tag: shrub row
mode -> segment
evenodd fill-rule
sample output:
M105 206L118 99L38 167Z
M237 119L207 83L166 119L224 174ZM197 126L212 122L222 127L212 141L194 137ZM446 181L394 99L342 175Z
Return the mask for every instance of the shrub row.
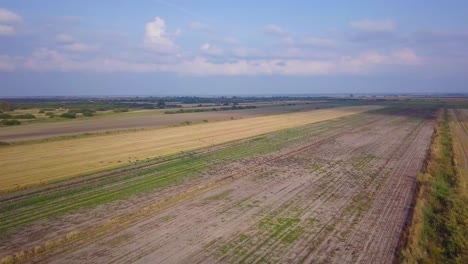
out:
M20 125L21 123L21 122L15 119L5 119L0 122L2 123L0 124L9 126L16 125Z
M163 113L168 114L188 113L198 112L202 112L219 111L238 110L245 109L249 109L256 108L256 106L239 106L233 105L235 106L228 107L212 108L192 109L182 109L171 111L166 111Z

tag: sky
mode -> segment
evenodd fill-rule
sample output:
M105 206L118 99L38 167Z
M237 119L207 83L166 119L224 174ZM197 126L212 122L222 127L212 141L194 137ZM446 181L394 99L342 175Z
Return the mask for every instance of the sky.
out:
M339 1L264 1L148 0L132 1L116 0L112 1L14 0L0 0L0 96L105 95L230 95L364 93L468 93L468 1L449 0Z

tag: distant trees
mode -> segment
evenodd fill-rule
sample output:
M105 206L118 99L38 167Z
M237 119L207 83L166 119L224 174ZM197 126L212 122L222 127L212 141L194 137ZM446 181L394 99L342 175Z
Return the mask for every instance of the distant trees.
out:
M12 103L8 102L4 101L6 102L0 102L0 109L4 111L13 111L15 109L15 105Z
M166 105L164 101L160 100L158 101L156 106L158 107L156 108L165 108Z
M76 113L74 112L66 112L68 113L64 113L60 115L60 117L74 119L72 118L76 118Z
M1 124L4 125L8 126L19 125L21 124L21 122L15 119L5 119L1 121Z
M96 111L91 109L85 108L86 109L81 109L77 112L79 112L83 114L83 116L87 116L88 117L93 116Z
M117 108L113 110L115 113L123 112L127 112L130 110L127 108Z
M36 119L36 117L32 114L20 114L18 115L13 115L13 118L20 119Z
M0 113L0 119L9 119L13 117L9 114L4 113Z

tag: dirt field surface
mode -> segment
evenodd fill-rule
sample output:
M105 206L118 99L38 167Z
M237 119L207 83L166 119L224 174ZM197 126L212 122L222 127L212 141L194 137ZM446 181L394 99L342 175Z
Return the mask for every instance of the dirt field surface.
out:
M433 122L428 112L400 111L382 114L362 114L333 123L327 123L326 129L317 130L314 124L299 130L291 130L283 133L285 144L264 154L218 163L177 184L170 187L91 208L79 210L20 228L1 241L0 257L52 241L72 231L80 232L79 238L47 251L37 250L38 254L28 260L32 262L63 263L392 263L399 238L409 212L417 175L423 163L433 130ZM11 216L38 209L25 207L10 211Z
M7 146L0 148L0 165L2 172L0 186L0 191L11 190L16 190L30 186L41 185L62 179L74 177L141 162L151 158L155 158L186 151L188 151L272 132L277 130L289 128L363 112L380 108L376 106L357 106L353 107L344 107L322 110L256 117L238 120L173 127L119 134L71 139L22 145Z
M236 119L267 115L301 111L313 110L321 105L311 104L310 105L303 104L299 105L285 106L262 107L251 109L228 111L193 113L178 114L170 115L163 114L163 110L147 110L124 113L117 115L103 116L99 116L83 120L74 120L58 122L40 123L9 127L0 127L0 141L7 142L12 142L41 139L60 136L120 130L125 130L139 128L148 128L163 127L180 124L187 121L194 122L202 122L203 120L214 121L229 120L232 118Z
M465 195L468 195L468 187L467 189L468 181L468 110L464 109L450 109L450 124L451 130L453 134L452 136L454 140L454 146L455 156L460 175L464 175L464 177L460 177L462 181L461 185Z

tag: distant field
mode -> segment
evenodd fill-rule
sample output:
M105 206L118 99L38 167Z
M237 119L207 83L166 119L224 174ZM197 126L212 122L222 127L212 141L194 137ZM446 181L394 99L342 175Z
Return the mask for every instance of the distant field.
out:
M2 170L2 180L0 184L0 191L5 191L23 188L87 174L163 156L228 142L288 128L359 113L380 108L376 106L355 106L305 112L249 118L248 119L174 127L159 129L138 131L138 132L81 138L14 146L7 146L0 148L0 166Z
M117 130L125 130L139 128L145 128L162 127L180 124L187 121L192 122L217 121L259 116L292 112L312 110L318 107L324 107L324 105L318 104L305 104L289 105L283 106L270 104L267 108L263 106L253 109L213 112L191 113L172 115L166 115L162 113L168 109L144 110L140 110L123 113L104 115L100 115L85 119L71 120L62 120L62 122L46 122L22 125L11 127L0 127L0 141L7 142L13 142L29 140L34 140L60 136L110 131ZM16 111L20 113L29 113L32 111L20 110Z

